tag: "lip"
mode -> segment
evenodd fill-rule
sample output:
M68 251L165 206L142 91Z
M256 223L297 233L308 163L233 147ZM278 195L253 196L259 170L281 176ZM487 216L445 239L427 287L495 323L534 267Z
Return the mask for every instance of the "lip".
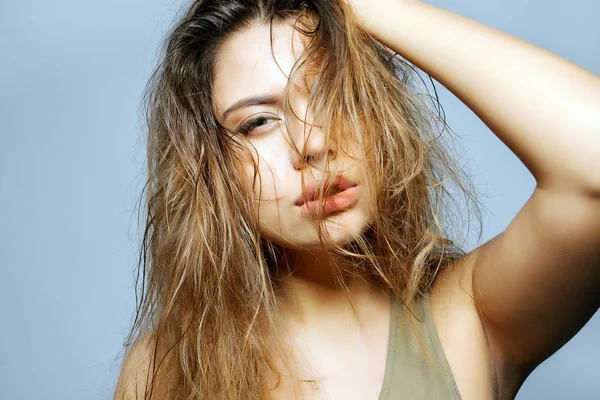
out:
M354 205L358 199L358 195L359 189L358 184L340 175L336 175L333 179L319 180L312 180L306 187L306 191L296 200L295 205L301 208L304 213L313 214L317 213L321 204L323 213L326 214L337 211L347 209ZM336 191L324 198L315 198L315 196L321 186L329 186Z

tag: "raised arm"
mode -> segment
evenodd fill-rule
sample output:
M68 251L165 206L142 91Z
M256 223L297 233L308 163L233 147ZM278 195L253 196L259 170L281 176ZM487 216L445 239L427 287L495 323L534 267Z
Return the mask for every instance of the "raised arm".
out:
M564 344L588 321L600 306L600 79L588 71L550 52L467 18L416 0L348 0L354 7L366 30L379 40L429 74L460 98L519 158L534 176L537 183L534 193L505 231L468 256L472 261L472 294L497 364L514 371L523 379L530 371Z

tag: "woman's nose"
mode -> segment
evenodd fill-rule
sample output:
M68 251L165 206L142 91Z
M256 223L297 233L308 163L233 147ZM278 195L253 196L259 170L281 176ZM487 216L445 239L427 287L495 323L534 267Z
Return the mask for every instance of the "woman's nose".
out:
M316 124L308 112L302 119L306 118L306 121L296 120L293 124L292 131L293 146L290 146L292 164L295 169L300 169L304 168L308 165L320 167L324 167L326 162L336 157L336 150L332 140L328 140L327 133L323 131L322 127Z

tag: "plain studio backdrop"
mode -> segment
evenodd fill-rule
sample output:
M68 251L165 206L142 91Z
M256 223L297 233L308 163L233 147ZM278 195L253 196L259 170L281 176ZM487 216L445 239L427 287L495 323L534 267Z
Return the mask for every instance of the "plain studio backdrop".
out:
M133 273L139 240L134 206L143 184L144 168L143 127L139 113L140 96L157 58L157 48L183 1L133 0L69 0L45 1L1 0L0 5L0 311L0 399L110 399L121 365L122 344L131 323L135 305ZM436 0L431 3L485 23L558 54L600 76L600 3L596 0ZM484 241L502 232L533 191L534 179L521 163L466 106L440 85L436 84L449 125L459 136L485 208ZM517 399L600 399L600 315L596 315L571 342L538 368L524 385Z

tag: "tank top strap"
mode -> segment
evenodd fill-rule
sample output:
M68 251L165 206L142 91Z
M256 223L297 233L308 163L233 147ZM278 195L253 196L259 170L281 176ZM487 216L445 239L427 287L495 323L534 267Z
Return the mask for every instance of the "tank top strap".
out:
M412 399L461 400L460 395L437 334L431 311L428 293L416 299L411 313L400 299L394 298L392 304L385 377L379 400Z

